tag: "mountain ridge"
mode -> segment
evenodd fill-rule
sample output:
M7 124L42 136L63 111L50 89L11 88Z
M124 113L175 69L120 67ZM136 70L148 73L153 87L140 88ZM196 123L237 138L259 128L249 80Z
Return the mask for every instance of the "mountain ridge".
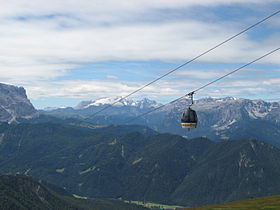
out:
M155 111L131 121L130 120L146 112L153 110L154 108L150 107L146 109L141 109L134 106L113 106L96 115L92 116L107 105L98 106L94 106L84 109L75 110L72 108L60 109L42 113L63 118L71 117L91 123L105 125L114 124L118 125L123 124L135 124L147 126L158 132L166 132L194 138L204 136L217 141L226 140L233 140L237 138L254 138L261 139L280 147L280 102L266 102L262 100L253 100L230 97L224 98L205 98L196 100L192 108L197 111L198 119L197 128L189 132L181 128L180 123L181 115L190 102L189 99L182 99L175 102ZM260 125L263 129L258 129ZM273 134L269 131L273 130Z
M121 126L106 127L91 129L84 129L79 127L45 123L41 124L22 124L15 125L1 125L0 130L3 137L0 146L0 173L22 173L64 187L71 193L89 197L110 198L120 198L127 200L152 201L158 203L172 203L184 206L195 206L213 203L231 201L246 198L280 193L280 183L277 179L280 175L280 150L275 147L264 142L250 139L233 141L215 142L205 138L187 139L177 135L167 134L145 133L145 130L136 127L135 131L127 132L134 129L130 126L128 130Z
M155 108L162 105L153 100L147 99L149 98L144 98L140 100L124 99L121 98L123 97L115 97L113 98L100 98L95 100L85 101L80 102L77 106L73 107L75 109L85 109L90 107L91 106L98 106L109 105L114 104L114 106L132 106L144 109L146 108L153 107Z
M65 196L58 193L49 189L43 184L29 177L21 175L0 175L0 187L1 185L0 194L0 208L4 210L71 210L95 210L102 209L104 210L119 209L117 210L148 209L140 206L126 204L117 200L95 199L86 198L82 199L75 198L74 196L70 195Z
M18 87L11 85L0 83L0 121L3 122L17 122L18 117L19 118L30 119L35 117L39 115L37 111L33 106L27 97L25 89L22 87Z

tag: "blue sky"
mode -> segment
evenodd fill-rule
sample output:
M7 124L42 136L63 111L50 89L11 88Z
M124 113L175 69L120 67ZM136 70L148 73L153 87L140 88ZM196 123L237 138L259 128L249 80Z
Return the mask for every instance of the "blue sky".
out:
M40 108L52 106L74 106L82 100L90 100L106 97L124 96L152 80L185 62L259 20L280 9L280 0L200 0L133 0L127 1L105 0L101 1L73 0L46 1L40 0L23 0L21 1L1 1L0 24L0 39L1 43L0 56L0 76L1 82L25 87L29 98L36 108ZM280 46L280 13L266 22L186 66L140 92L133 97L139 98L146 97L165 103L183 95L208 82ZM230 96L257 99L267 99L280 98L280 51L199 92L195 98L208 97L221 97Z

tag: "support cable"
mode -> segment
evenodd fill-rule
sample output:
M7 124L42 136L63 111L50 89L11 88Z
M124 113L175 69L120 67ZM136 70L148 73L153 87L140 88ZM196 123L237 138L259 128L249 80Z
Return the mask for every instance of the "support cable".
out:
M191 96L202 89L205 88L210 85L217 82L234 73L235 73L240 70L266 57L271 54L272 54L277 51L280 50L280 48L277 48L273 50L254 60L232 71L210 82L198 88L193 91L190 92L185 95L178 98L166 104L160 106L156 108L144 113L139 115L134 118L127 121L124 123L126 124L137 119L153 112L160 109L169 104L171 104L177 101L186 97L187 96Z
M111 107L117 103L123 100L140 91L150 85L165 77L192 62L196 60L201 57L217 48L235 38L239 36L244 33L260 24L274 16L280 13L280 10L277 11L259 21L243 30L236 34L223 41L222 42L207 50L188 61L173 69L159 77L155 79L143 86L139 88L125 96L106 106L100 110L92 114L90 117L93 117Z

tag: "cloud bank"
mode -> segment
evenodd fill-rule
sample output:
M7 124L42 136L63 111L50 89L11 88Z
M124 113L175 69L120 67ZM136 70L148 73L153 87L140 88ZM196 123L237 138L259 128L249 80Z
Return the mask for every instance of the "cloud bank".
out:
M153 61L174 63L175 66L192 58L266 16L275 10L275 5L279 6L279 1L275 0L262 1L258 0L204 0L200 1L188 0L132 0L128 1L100 0L86 1L63 0L57 1L27 0L11 1L1 1L0 16L0 40L1 44L0 53L0 77L2 82L24 86L32 99L55 97L82 98L93 98L104 96L124 95L143 85L148 80L136 81L133 77L122 81L118 76L118 72L104 72L104 79L93 78L84 80L74 79L65 79L73 69L86 67L89 63L123 61L149 62ZM276 43L280 43L279 15L256 29L255 33L247 33L203 57L197 62L229 65L238 64L250 61L275 48ZM160 97L181 94L182 90L188 88L185 83L181 85L180 80L172 81L167 80L148 88L141 94ZM187 84L201 84L207 79L213 78L221 73L214 70L200 69L187 69L190 71L182 71L173 77L187 76L193 79ZM259 62L265 65L280 66L279 52ZM236 12L234 8L247 11L248 15ZM269 77L265 82L270 83ZM278 85L277 81L272 84ZM224 71L229 68L225 66ZM143 74L147 73L143 69Z

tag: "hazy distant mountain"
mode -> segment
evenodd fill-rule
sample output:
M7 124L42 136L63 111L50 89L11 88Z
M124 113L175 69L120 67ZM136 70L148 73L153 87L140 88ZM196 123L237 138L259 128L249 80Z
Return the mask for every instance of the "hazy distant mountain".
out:
M105 111L100 115L93 121L98 124L120 124L130 117L132 117L141 114L162 105L154 101L145 98L141 100L135 100L125 99L115 104L110 108ZM56 116L56 117L71 118L85 119L86 118L91 121L89 117L100 110L107 106L112 104L116 101L120 99L119 97L115 98L102 98L97 100L91 101L83 101L79 103L76 107L68 107L64 108L52 109L48 108L41 111L45 114Z
M0 82L0 121L5 122L7 121L10 122L16 121L17 118L22 118L29 119L33 117L37 116L38 113L28 99L24 88L22 87L18 87L10 85L2 84Z
M78 104L75 108L76 109L85 109L90 107L108 105L112 104L116 102L118 103L114 104L115 107L120 107L129 106L136 107L140 109L153 108L155 108L161 105L155 101L145 98L141 100L138 100L124 99L120 101L121 97L117 97L113 98L103 98L92 101L83 101Z
M257 138L274 144L280 147L280 102L267 102L260 100L254 100L229 97L219 99L209 98L205 98L195 101L193 107L197 112L199 121L197 128L189 132L185 129L181 129L180 122L182 113L189 103L188 99L182 99L172 104L170 104L158 110L136 120L129 122L129 124L138 124L148 126L159 132L167 132L187 136L192 138L196 137L205 136L215 140L223 140L243 138ZM86 118L87 121L98 124L125 124L128 120L161 105L157 102L146 99L136 102L130 100L126 100L113 106L93 117L90 116L111 103L116 99L101 99L101 100L85 102L81 103L75 108L60 109L44 112L55 116L72 117L76 117L80 119Z
M188 206L193 206L212 203L218 203L246 198L280 193L280 150L264 142L253 140L247 140L229 141L216 143L205 138L200 138L188 140L177 135L165 134L154 134L144 127L125 126L93 127L81 125L73 126L47 123L41 124L28 124L23 123L16 125L1 124L0 129L1 134L0 155L0 173L19 173L29 175L58 185L75 194L92 197L121 198L128 200L141 200L165 203L175 203Z
M127 115L129 115L129 111L132 109L137 112L133 114L137 114L144 111L148 109L155 108L161 105L161 104L156 102L156 101L145 98L141 100L138 100L124 99L119 102L115 103L117 101L121 99L121 97L116 97L114 98L102 98L95 100L88 101L84 101L80 102L77 106L73 107L66 107L62 106L58 107L47 107L42 110L43 111L47 112L49 114L60 114L64 116L76 114L91 115L95 112L106 106L110 105L114 103L113 108L119 110L123 110L125 111Z

